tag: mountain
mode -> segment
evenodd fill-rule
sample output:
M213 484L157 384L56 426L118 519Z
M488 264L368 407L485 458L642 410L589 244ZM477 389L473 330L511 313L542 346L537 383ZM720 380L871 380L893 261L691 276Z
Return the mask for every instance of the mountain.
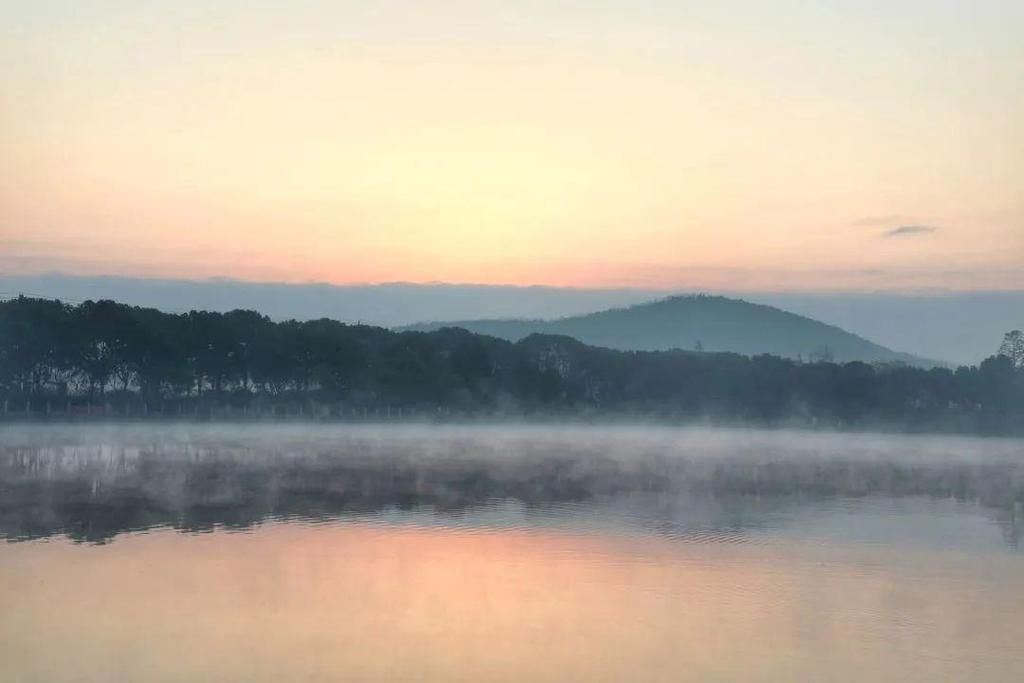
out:
M590 345L625 350L693 349L754 355L765 353L789 358L818 359L826 358L841 362L856 360L868 362L899 362L922 366L934 366L936 362L904 353L897 352L831 325L773 307L720 296L694 295L671 297L648 303L552 320L471 320L417 324L402 329L426 331L447 327L460 327L476 333L517 341L535 333L568 336Z
M257 310L275 320L311 320L325 317L351 323L359 322L388 327L407 325L424 320L470 319L486 316L508 318L551 318L588 313L614 307L626 306L678 293L666 290L431 283L410 283L352 284L256 282L220 278L200 280L148 278L50 273L28 275L8 274L0 271L0 299L25 295L31 297L60 299L69 303L106 299L133 305L180 312L196 309L224 312L237 309Z
M199 309L224 312L236 309L255 309L275 320L328 318L391 327L410 325L420 321L499 319L554 319L649 302L662 297L692 293L678 290L633 289L426 283L351 284L254 282L219 278L203 280L163 279L52 273L24 274L0 272L0 300L21 294L73 302L106 299L172 311ZM787 310L846 330L890 348L954 364L974 365L995 352L1005 331L1024 327L1024 291L953 291L939 290L846 292L758 292L722 291L724 295ZM684 348L691 348L696 340L684 339Z
M994 353L1002 336L1008 330L1024 328L1024 291L951 291L920 290L911 292L762 292L741 295L747 300L777 307L845 329L890 348L904 350L923 357L938 359L954 364L973 365Z

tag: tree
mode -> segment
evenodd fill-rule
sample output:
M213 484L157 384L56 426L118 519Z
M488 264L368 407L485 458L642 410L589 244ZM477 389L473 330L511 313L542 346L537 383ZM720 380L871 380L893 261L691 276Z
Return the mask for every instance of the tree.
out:
M22 297L4 303L0 315L0 376L9 388L25 394L61 393L79 369L75 362L75 342L69 322L70 308L60 302Z
M1024 333L1020 330L1014 330L1006 333L998 351L998 355L1009 358L1014 367L1024 367Z
M976 366L952 370L830 362L831 352L824 348L811 363L777 357L689 351L624 351L588 346L568 336L532 334L516 343L451 327L429 332L402 332L329 320L275 322L253 311L168 313L106 301L86 302L74 308L55 301L22 298L0 303L0 399L19 405L98 399L123 404L161 405L166 402L201 403L204 411L216 412L222 406L252 405L259 411L288 404L331 403L373 408L403 407L485 414L497 410L504 414L565 413L571 412L749 420L759 424L795 419L838 426L879 425L1024 434L1024 333L1008 332L999 353Z

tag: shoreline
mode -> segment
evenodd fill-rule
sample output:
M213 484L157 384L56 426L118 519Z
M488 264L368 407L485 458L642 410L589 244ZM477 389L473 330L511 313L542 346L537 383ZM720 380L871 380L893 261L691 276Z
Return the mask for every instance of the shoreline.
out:
M278 426L347 427L595 427L633 427L637 428L730 430L845 435L852 437L876 435L885 436L955 437L1017 440L1024 440L1024 424L1017 430L992 430L959 428L955 426L911 425L879 422L855 425L823 420L789 420L766 422L732 420L703 417L675 418L668 416L614 413L513 415L449 413L439 414L384 413L370 411L360 415L261 414L203 415L149 413L145 415L103 414L82 415L58 413L25 415L14 413L0 415L0 430L5 426L63 427L68 426L182 426L265 427Z

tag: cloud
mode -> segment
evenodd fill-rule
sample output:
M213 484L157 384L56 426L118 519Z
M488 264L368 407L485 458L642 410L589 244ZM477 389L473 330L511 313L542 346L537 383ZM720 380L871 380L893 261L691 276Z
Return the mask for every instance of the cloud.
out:
M889 238L907 236L921 235L935 232L937 228L933 226L923 225L903 225L884 232L881 236L884 238Z

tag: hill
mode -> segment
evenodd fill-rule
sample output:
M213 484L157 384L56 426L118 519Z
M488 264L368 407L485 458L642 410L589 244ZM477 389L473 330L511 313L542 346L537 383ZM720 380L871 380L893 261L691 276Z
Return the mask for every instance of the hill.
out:
M622 350L657 350L682 349L738 353L746 355L769 354L793 359L878 362L898 362L922 366L934 366L934 361L895 351L833 326L770 306L720 296L694 295L671 297L648 303L552 320L470 320L419 324L403 328L407 330L429 331L447 327L460 327L472 332L517 341L535 333L568 336L590 345Z
M317 419L410 417L431 420L441 416L562 419L570 417L640 419L851 428L885 428L1018 434L1024 426L1024 371L1007 356L991 357L974 367L920 369L904 365L792 361L769 355L746 356L734 353L700 353L690 350L626 351L590 346L567 336L535 333L515 342L451 327L431 332L402 332L329 320L275 322L254 311L168 313L104 301L87 301L75 306L54 301L20 297L0 304L0 420L110 417L276 419L291 416Z
M22 295L71 301L114 300L132 305L181 312L196 308L222 312L238 309L255 309L275 320L328 318L394 328L424 321L477 321L483 319L553 319L639 304L670 296L693 293L675 290L567 288L563 287L428 283L350 284L255 282L219 278L196 280L73 275L57 273L24 274L0 272L0 299ZM1024 290L996 291L896 290L859 292L779 292L731 291L720 294L771 306L839 327L886 347L955 365L973 365L992 354L1005 330L1024 327ZM685 348L691 348L695 340L685 340Z

